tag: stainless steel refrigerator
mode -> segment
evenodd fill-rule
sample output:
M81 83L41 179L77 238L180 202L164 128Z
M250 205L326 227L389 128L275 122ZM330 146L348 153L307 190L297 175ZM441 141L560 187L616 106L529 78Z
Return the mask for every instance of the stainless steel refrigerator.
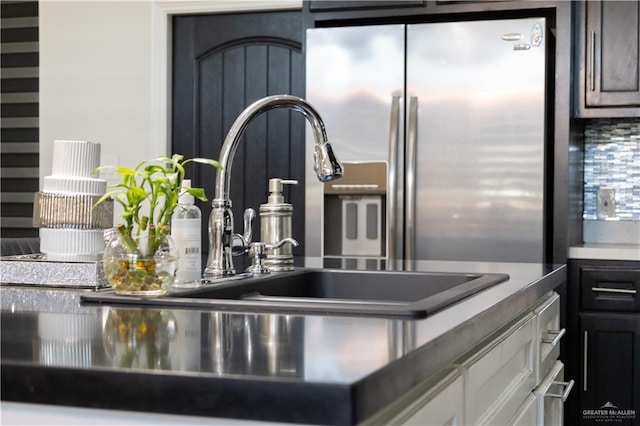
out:
M544 223L546 30L544 18L308 29L306 40L306 98L320 112L337 156L345 163L345 178L319 186L314 178L311 162L307 167L305 212L306 256L334 259L355 258L374 261L397 259L410 265L413 259L536 262L544 260ZM313 138L307 133L307 147Z

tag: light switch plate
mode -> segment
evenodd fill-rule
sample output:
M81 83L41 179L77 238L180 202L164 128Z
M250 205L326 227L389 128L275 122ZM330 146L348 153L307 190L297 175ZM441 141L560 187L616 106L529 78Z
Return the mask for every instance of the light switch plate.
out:
M616 218L616 215L615 211L616 209L615 190L611 188L601 188L597 190L597 215L598 219Z

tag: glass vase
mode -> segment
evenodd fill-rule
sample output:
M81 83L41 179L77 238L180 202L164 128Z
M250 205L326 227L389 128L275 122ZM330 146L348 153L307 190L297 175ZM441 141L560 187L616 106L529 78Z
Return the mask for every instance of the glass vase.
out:
M116 366L123 368L169 369L171 365L171 349L174 344L177 331L176 319L172 312L147 309L125 309L110 307L103 328L103 342L107 358Z
M149 236L145 234L138 236L124 237L118 233L111 238L105 249L103 257L104 270L107 281L116 294L132 296L153 297L165 295L171 287L175 279L177 268L178 251L170 235L164 236L158 244L149 243Z

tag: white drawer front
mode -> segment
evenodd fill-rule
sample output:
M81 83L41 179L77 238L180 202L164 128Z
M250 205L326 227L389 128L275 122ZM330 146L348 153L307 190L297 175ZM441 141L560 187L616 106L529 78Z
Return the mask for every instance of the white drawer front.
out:
M363 422L362 425L407 425L460 426L465 424L464 415L464 404L463 381L458 368L451 367L444 376L427 380L417 385L393 403Z
M421 426L428 425L438 426L439 425L454 426L463 424L463 381L461 376L457 375L454 380L447 383L442 383L431 392L425 396L426 404L424 400L418 401L406 410L404 414L411 414L400 424Z
M529 314L483 349L462 364L462 370L466 370L465 381L467 424L505 424L512 418L529 395L535 384L533 365L535 345L535 339L534 314Z
M566 330L560 329L560 299L557 293L553 293L535 309L537 334L537 357L539 361L534 367L536 382L539 383L548 373L555 363L560 353L560 342Z
M536 407L537 400L536 396L532 393L530 393L527 398L520 407L512 419L508 423L509 426L532 426L537 424L537 405Z
M545 426L561 426L564 424L563 415L564 402L567 398L572 390L575 381L564 382L564 364L560 361L556 361L546 376L535 390L534 393L537 399L537 411L538 425Z

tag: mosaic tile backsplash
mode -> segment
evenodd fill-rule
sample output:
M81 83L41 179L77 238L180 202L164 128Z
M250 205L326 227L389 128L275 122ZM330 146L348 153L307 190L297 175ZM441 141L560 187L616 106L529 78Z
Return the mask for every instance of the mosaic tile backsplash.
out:
M640 221L640 118L630 118L628 119L606 119L590 121L585 127L584 176L584 211L583 218L590 220L605 219L608 207L613 207L607 220L625 220ZM609 204L613 192L614 204ZM600 197L600 209L598 209L598 197Z

